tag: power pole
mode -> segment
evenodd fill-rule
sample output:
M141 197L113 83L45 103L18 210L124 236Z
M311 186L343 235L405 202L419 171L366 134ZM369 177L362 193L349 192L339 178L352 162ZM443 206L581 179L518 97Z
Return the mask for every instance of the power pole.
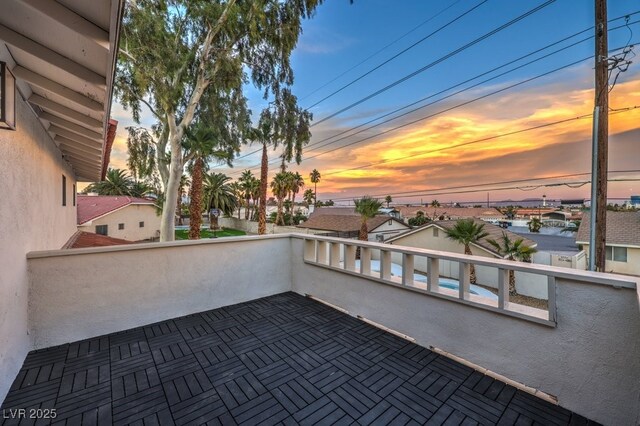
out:
M595 163L593 168L592 185L596 185L595 191L591 190L593 195L595 192L595 200L592 196L591 207L596 213L592 217L591 223L592 243L595 248L590 250L594 257L590 260L590 270L604 271L606 250L606 218L607 196L608 158L608 73L609 69L607 31L607 0L595 0L595 93L594 126L594 148L597 148L597 152L593 152ZM595 215L595 224L593 220Z

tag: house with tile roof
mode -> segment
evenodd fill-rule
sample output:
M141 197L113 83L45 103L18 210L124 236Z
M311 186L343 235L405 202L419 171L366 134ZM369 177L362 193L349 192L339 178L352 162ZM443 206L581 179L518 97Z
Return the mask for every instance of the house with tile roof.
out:
M634 211L625 212L607 211L606 220L606 254L605 271L640 276L640 212ZM589 253L590 227L590 214L584 214L576 236L576 243L582 246L585 252Z
M313 215L306 221L297 226L303 228L315 231L323 231L334 236L349 238L357 238L361 225L361 219L359 215L351 214L321 214L317 215ZM369 232L369 241L377 241L381 242L398 235L403 232L410 230L410 227L401 221L393 217L384 215L379 215L372 218L367 221L367 228Z
M77 220L78 230L129 241L155 240L159 235L160 225L160 217L157 212L154 200L125 196L112 196L78 195L77 200Z
M61 249L91 248L92 247L103 247L133 244L134 242L130 241L84 231L77 231L67 242Z

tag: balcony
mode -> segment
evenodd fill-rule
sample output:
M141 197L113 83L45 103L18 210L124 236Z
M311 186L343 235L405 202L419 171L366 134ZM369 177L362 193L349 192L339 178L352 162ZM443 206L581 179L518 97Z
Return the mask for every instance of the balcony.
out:
M90 249L30 253L27 258L30 276L28 329L34 351L28 355L2 406L5 417L18 408L56 409L57 421L96 423L166 422L180 424L219 423L301 423L357 421L361 424L471 422L486 424L534 421L545 424L585 423L587 418L607 424L637 424L640 419L639 359L640 319L638 284L631 278L532 265L344 239L292 234L192 242L188 241ZM517 305L509 300L507 284L508 270L544 277L547 309ZM468 273L471 264L496 269L497 300L471 293ZM458 290L445 289L436 278L442 264L458 264ZM403 273L392 274L391 264L399 262ZM379 272L371 270L372 259L380 264ZM414 279L414 273L426 276L425 282Z

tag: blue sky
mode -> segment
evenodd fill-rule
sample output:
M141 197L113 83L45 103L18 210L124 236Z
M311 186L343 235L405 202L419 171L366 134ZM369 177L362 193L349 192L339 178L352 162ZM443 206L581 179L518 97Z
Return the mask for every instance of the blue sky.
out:
M451 25L359 81L311 109L316 122L402 77L422 67L545 2L541 0L465 0L437 1L411 0L395 1L385 0L329 0L319 7L315 16L303 24L304 32L292 57L295 79L294 89L303 107L308 107L473 7L479 6ZM408 189L437 188L479 181L492 182L519 176L496 169L495 175L468 176L461 172L459 178L450 174L442 181L427 182L432 174L422 172L434 164L398 161L386 172L377 167L365 169L366 173L340 175L340 170L398 156L398 152L412 153L414 147L424 149L497 134L511 128L526 128L528 123L540 124L545 116L551 121L590 112L589 91L593 87L592 62L588 61L440 116L336 152L290 167L306 176L313 167L329 174L324 181L326 197L351 197L375 190L398 192ZM395 87L313 128L312 144L382 114L454 85L485 71L592 26L594 19L593 0L558 0L510 27ZM457 104L592 55L595 45L592 39L469 91L378 128L330 145L326 149L333 148ZM563 126L556 133L540 135L540 147L516 139L509 144L508 153L531 152L532 161L545 162L537 154L556 144L588 142L590 123L584 120L574 128ZM625 106L637 97L638 65L634 64L619 79L612 96L612 107ZM499 151L488 157L486 145L465 153L477 163L471 164L453 155L438 161L472 169L484 161L496 168L503 154ZM633 150L634 126L629 123L638 111L632 111L617 121L612 120L612 133L632 132L616 150ZM609 20L640 10L640 4L632 0L609 0ZM609 33L609 48L623 47L632 35L628 28L623 28ZM258 154L237 161L233 170L219 168L235 178L244 169L259 164ZM257 114L265 104L258 91L247 87L251 108ZM587 163L565 168L557 167L558 174L589 170ZM560 196L580 196L588 194L588 186L581 191L553 190ZM392 42L394 43L318 91L313 92ZM633 42L640 39L640 23L631 24ZM615 169L640 168L639 163L610 164ZM625 184L619 195L640 190L635 184ZM555 47L560 48L593 34L588 32ZM421 184L410 186L407 177L421 175ZM307 156L325 151L311 146ZM434 128L439 129L440 139L433 139ZM243 154L255 150L256 146L243 148ZM640 19L639 14L630 17L631 22ZM624 25L623 19L609 26ZM458 130L450 134L444 128ZM539 176L553 176L545 171ZM534 178L536 167L531 167Z

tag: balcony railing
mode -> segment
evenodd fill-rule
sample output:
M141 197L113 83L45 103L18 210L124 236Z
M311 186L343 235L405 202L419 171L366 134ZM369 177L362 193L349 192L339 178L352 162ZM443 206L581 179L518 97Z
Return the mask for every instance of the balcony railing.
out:
M613 424L635 424L640 418L640 390L636 384L640 373L639 347L640 335L639 295L635 278L499 260L369 242L301 234L131 245L114 247L29 253L28 262L30 278L28 327L33 348L41 348L101 335L287 291L311 295L410 337L425 347L434 347L557 398L560 405L595 420ZM542 277L548 296L548 309L538 309L513 303L508 296L508 271ZM473 293L469 265L497 270L497 299ZM456 290L444 287L441 277L444 264L457 265L459 284Z

